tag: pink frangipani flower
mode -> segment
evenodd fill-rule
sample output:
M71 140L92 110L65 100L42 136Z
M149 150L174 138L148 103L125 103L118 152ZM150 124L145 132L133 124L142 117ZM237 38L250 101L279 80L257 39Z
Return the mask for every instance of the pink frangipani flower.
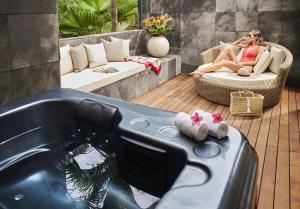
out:
M196 112L195 111L194 115L191 116L192 124L193 126L198 125L200 125L200 123L203 119L203 117L199 116L200 115Z
M222 115L219 113L215 114L212 115L213 119L213 123L221 123L223 120Z

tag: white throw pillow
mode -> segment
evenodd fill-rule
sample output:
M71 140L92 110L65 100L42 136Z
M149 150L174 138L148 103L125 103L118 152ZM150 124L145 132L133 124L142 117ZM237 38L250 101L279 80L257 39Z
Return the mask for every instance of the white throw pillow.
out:
M60 75L63 75L69 73L73 71L73 65L71 56L70 51L70 47L71 46L67 45L63 47L60 47Z
M285 57L283 50L276 47L272 46L270 52L270 54L272 58L272 60L270 64L269 68L273 73L277 74L279 72L280 66L284 61Z
M228 43L223 43L225 42L220 41L220 43L222 50L226 48L230 48L235 52L233 53L238 54L240 51L240 47L238 47L232 44Z
M117 38L110 36L110 40L113 42L119 41L123 41L123 52L125 57L129 57L130 55L130 41L132 40L128 39L125 40Z
M89 64L89 68L94 68L99 66L104 65L108 63L106 56L106 53L104 47L102 43L98 44L84 44L84 46L86 50L88 58Z
M269 52L267 51L263 52L263 53L254 67L253 70L255 74L260 74L264 72L268 67L269 66L271 61L272 61L272 58Z
M101 41L104 45L105 50L106 52L106 56L108 61L117 62L122 62L126 56L124 54L123 45L123 41L117 41L113 42L107 41L103 39L101 39Z

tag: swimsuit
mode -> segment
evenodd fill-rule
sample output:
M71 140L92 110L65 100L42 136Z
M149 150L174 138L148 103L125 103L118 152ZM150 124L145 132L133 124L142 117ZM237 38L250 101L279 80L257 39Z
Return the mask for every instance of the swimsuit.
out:
M244 62L255 61L256 58L259 52L260 47L253 48L247 47L243 49L242 58L241 56L240 62Z

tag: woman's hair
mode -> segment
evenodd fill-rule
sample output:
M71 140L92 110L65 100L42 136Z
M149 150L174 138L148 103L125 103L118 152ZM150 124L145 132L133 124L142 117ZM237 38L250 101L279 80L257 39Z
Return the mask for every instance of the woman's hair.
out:
M257 37L257 44L259 45L263 45L263 38L262 33L258 30L253 30L249 32L248 36L254 35L253 36Z

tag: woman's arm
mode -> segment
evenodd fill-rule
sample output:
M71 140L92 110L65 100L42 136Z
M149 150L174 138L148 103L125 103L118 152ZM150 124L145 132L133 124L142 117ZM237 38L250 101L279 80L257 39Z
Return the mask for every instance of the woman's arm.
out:
M263 47L260 47L258 55L257 55L255 60L254 61L244 62L239 62L238 64L241 66L252 66L256 65L258 61L262 55L264 51Z
M241 37L241 38L237 40L234 42L233 41L233 45L239 46L241 41L245 39L247 37ZM243 44L242 43L242 45L243 45ZM241 47L241 46L240 45L240 47Z

